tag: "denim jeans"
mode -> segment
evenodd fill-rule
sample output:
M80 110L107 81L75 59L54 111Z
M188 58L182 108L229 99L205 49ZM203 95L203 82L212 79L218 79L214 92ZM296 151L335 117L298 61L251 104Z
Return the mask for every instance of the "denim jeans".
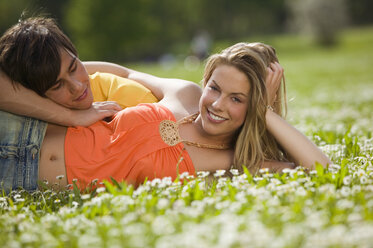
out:
M47 123L39 120L27 117L15 115L4 111L0 111L0 189L4 189L6 194L12 190L20 188L31 191L38 189L38 167L40 154L40 150L45 134L47 126Z

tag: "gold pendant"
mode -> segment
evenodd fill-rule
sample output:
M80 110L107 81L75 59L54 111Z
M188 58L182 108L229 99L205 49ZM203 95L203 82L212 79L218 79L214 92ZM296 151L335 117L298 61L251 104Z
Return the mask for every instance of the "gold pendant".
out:
M174 146L181 142L181 138L178 131L178 123L175 122L170 120L162 120L159 125L159 132L162 139L166 144L170 146Z

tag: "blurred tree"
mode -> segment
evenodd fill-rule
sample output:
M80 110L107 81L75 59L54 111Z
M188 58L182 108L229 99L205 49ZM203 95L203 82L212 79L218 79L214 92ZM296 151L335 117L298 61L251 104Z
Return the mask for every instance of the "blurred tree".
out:
M39 10L39 12L44 13L54 18L59 22L62 20L65 14L65 7L68 2L68 0L31 0L35 6L38 6Z
M20 18L25 18L39 15L43 15L55 18L58 20L62 19L64 6L68 0L11 0L13 1L5 0L0 0L0 33L2 33L13 25L17 23Z
M329 1L321 0L288 0L287 3L293 15L290 19L290 24L293 29L306 33L310 33L314 35L317 41L322 45L328 46L333 45L337 42L337 34L342 28L346 26L348 18L346 0L327 0Z
M294 26L303 31L312 31L325 44L332 44L339 29L343 26L348 13L351 17L351 24L364 24L373 23L373 15L369 12L373 7L371 0L229 0L190 0L184 1L164 0L21 0L0 0L0 31L3 32L12 25L20 18L23 11L27 10L29 16L46 13L55 18L77 46L79 52L83 59L105 59L119 62L142 59L154 60L164 53L180 52L187 53L191 41L198 33L206 32L212 40L238 40L258 34L280 32L286 31L287 19Z
M187 15L183 5L177 4L171 0L161 0L157 1L147 0L128 0L124 1L108 0L104 1L98 0L76 0L69 3L67 14L64 23L76 44L81 55L85 59L113 59L117 61L127 60L145 56L149 58L156 57L162 53L167 47L174 42L179 42L186 39L188 27L185 24Z
M349 0L347 4L350 15L350 19L352 23L353 24L358 25L365 24L372 24L373 22L373 16L371 12L372 12L373 8L373 1L371 0Z
M97 58L106 59L126 60L138 57L156 57L165 52L169 52L174 44L189 42L198 33L202 31L209 33L212 38L224 39L241 38L256 33L280 31L285 20L285 8L282 0L254 0L250 1L242 0L191 0L185 1L163 0L154 1L148 0L127 0L123 1L111 0L76 0L68 2L67 13L64 23L76 44L83 58L88 59L93 59Z
M33 4L26 0L15 0L11 1L7 0L0 0L0 29L1 33L2 33L6 30L13 25L17 23L25 9L30 8Z
M285 21L286 7L285 9L284 0L253 0L249 1L245 0L203 0L199 2L200 8L194 11L199 15L199 22L196 26L202 27L206 30L213 36L218 39L237 38L241 38L253 34L275 32L282 31L282 25Z

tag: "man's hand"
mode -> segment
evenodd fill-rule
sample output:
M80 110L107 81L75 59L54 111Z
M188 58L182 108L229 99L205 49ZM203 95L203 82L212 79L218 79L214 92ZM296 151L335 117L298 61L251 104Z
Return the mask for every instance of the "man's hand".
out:
M73 120L72 122L74 126L88 126L94 123L107 117L111 117L112 116L122 109L116 102L110 101L107 101L103 102L94 102L90 108L86 110L73 110L72 112L72 116Z

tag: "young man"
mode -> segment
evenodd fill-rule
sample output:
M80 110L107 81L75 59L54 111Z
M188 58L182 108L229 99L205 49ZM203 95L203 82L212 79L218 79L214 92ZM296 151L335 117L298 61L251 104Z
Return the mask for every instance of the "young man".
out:
M34 188L37 183L34 179L38 172L38 166L40 154L40 148L46 132L47 122L68 126L89 125L99 120L114 114L122 108L136 105L142 102L153 102L158 101L149 90L136 82L106 73L88 74L83 64L77 57L77 51L69 39L56 24L53 19L39 17L27 19L19 22L4 33L0 40L0 108L8 112L0 111L0 176L4 189L9 190L15 185L28 189ZM93 101L109 101L110 102L93 103Z
M92 106L92 101L117 101L122 108L135 105L141 102L153 102L157 100L148 89L133 81L108 74L97 74L89 76L81 61L77 58L77 52L73 44L52 19L46 18L31 18L19 22L8 30L0 39L0 84L3 89L0 94L0 109L17 114L30 116L50 122L62 125L88 125L104 117L109 116L119 110L118 106L111 102ZM46 98L42 99L35 97L35 93ZM70 109L87 110L85 111L71 111ZM58 104L51 104L51 100ZM24 88L32 90L32 92Z

